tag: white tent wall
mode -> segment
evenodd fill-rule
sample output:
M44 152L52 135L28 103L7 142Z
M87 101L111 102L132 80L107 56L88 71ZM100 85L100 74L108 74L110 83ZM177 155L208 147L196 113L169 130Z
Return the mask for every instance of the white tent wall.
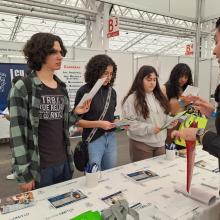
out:
M166 14L172 15L176 17L181 17L179 16L187 17L192 20L196 17L196 0L184 0L186 1L178 0L162 0L164 1L158 0L147 0L149 1L143 0L128 1L126 0L104 0L104 2L110 2L110 3L128 7L141 10L145 10L149 12L153 12L164 15L168 15Z
M158 72L159 76L159 81L161 85L165 83L169 77L170 73L172 69L178 62L178 57L166 56L151 56L147 57L141 57L137 58L137 63L136 68L137 66L136 73L142 65L150 65L154 67L155 67Z
M218 0L205 0L204 7L204 16L205 18L216 17L220 17L219 9L220 7L220 1Z
M13 56L18 56L22 57L23 55L22 50L25 44L23 43L16 42L0 41L0 54ZM66 47L68 52L67 51L66 58L69 59L73 59L73 48L71 47ZM0 61L1 63L2 61L2 57ZM6 58L6 59L8 63L8 58Z
M196 5L197 0L162 0L164 1L158 0L147 0L149 1L143 0L130 1L124 0L102 0L105 2L110 2L110 3L123 6L146 11L163 15L167 15L172 17L185 19L189 21L195 21L196 19L196 13L197 3ZM220 16L219 11L220 5L220 1L218 0L200 0L203 2L203 6L204 8L202 13L203 19L216 18Z
M220 82L220 70L219 65L216 59L212 59L212 69L211 74L212 72L211 77L211 94L214 94L215 90L217 86Z
M211 78L212 72L211 74L212 68L212 60L210 59L206 60L201 60L199 63L199 76L198 80L199 96L200 96L207 100L210 100L211 90Z
M171 71L174 66L178 63L187 63L190 67L192 71L192 75L194 72L194 58L190 57L162 56L151 56L147 57L140 57L136 59L136 72L143 65L150 65L154 66L157 70L159 75L159 81L161 85L165 83L169 77ZM216 86L216 76L218 72L219 71L215 68L217 67L212 67L212 61L211 59L203 61L200 61L199 66L200 64L199 79L198 85L199 89L199 95L204 98L208 100L210 100L210 94L215 90ZM213 79L212 81L210 80Z
M117 103L116 114L121 115L121 102L127 93L133 81L133 64L134 66L133 59L133 54L129 53L123 53L119 52L107 51L107 54L114 60L117 65L117 74L115 83L114 87L117 93Z

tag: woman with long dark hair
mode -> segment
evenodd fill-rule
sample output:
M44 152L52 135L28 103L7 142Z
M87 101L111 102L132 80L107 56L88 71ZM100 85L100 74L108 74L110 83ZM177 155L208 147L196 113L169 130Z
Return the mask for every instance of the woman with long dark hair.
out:
M129 142L130 146L130 155L132 161L136 161L160 155L165 153L165 140L167 136L167 129L161 130L161 128L167 121L169 117L169 102L160 89L157 72L154 67L145 65L140 68L128 93L123 100L122 105L123 117L130 121L130 125L128 129Z
M109 169L116 166L117 158L117 147L115 134L114 129L114 114L116 107L117 102L116 91L112 87L116 77L117 67L114 61L107 55L102 54L94 56L90 59L86 66L85 76L85 80L86 84L79 88L76 95L75 102L76 107L86 92L88 94L99 78L106 78L102 86L93 98L90 106L90 110L85 114L83 115L81 120L79 120L79 126L83 128L82 138L85 142L89 136L93 128L98 128L91 140L88 146L89 160L89 164L91 165L96 162L100 170L104 170ZM99 121L99 119L103 112L107 100L109 89L112 89L111 93L109 105L106 113L103 119Z
M192 79L192 75L190 67L186 64L184 63L180 63L176 65L175 65L171 72L170 76L168 80L161 88L162 91L169 101L170 102L171 114L174 115L178 112L183 111L186 104L188 104L187 99L188 98L181 97L182 94L188 85L192 85L193 83Z

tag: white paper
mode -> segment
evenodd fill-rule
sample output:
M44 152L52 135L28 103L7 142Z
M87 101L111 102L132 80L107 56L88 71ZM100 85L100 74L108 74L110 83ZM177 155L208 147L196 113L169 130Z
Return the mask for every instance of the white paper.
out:
M124 119L118 121L115 121L113 124L117 127L128 126L129 125L129 121Z
M199 91L198 87L188 85L184 92L183 92L182 96L186 96L190 95L194 96L198 96L199 92Z
M88 100L93 98L103 84L106 79L107 78L101 78L100 80L99 78L89 93L84 94L84 95L77 106L82 106L84 102Z
M9 114L9 111L7 107L4 111L0 111L0 114L5 115Z
M217 172L219 171L218 164L213 162L214 161L210 161L200 160L196 162L195 163L194 165L200 168L208 170L212 172L218 173Z
M184 111L180 113L171 118L160 128L161 130L166 128L173 122L181 118L186 112L187 111Z
M186 188L186 186L181 184L176 186L175 185L175 190L181 193L187 197L191 198L204 204L209 205L214 204L216 200L216 196L215 195L208 192L203 191L203 190L196 187L191 187L190 193L187 193Z
M166 220L170 220L172 219L163 212L157 208L157 207L150 203L144 204L138 203L133 207L131 208L137 211L139 215L139 219L150 220L161 219ZM133 220L133 216L132 218L129 214L129 216L127 216L127 220Z
M160 211L165 213L165 214L173 219L181 219L181 217L191 212L197 208L199 207L198 202L195 201L187 197L180 193L174 192L173 189L169 188L165 188L152 194L148 199L153 204L157 206Z

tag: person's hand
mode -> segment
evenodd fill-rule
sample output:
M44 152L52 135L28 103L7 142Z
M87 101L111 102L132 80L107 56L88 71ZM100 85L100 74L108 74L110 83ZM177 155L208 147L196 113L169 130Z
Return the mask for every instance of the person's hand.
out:
M212 113L215 109L213 105L204 99L200 97L196 96L194 96L190 98L195 102L193 102L193 106L194 106L196 110L198 110L203 114L208 117L210 117Z
M99 127L105 130L109 130L115 127L116 126L112 123L108 121L99 121Z
M130 125L126 125L122 126L123 129L127 131L129 129Z
M76 106L75 110L74 108L74 113L78 115L80 115L88 112L90 108L91 100L92 99L85 101L82 106Z
M20 184L20 190L24 192L30 191L34 189L35 189L35 182L33 179L31 182Z
M9 122L10 120L10 115L9 114L5 114L4 116L3 114L3 118L6 118Z
M191 99L191 95L187 95L189 96L180 96L180 98L179 99L183 101L185 106L189 105L192 101Z
M160 132L162 130L158 127L155 127L154 130L155 135L156 134Z
M168 129L172 129L173 127L177 126L178 122L178 120L174 120L176 121L171 122L169 126L168 125Z
M174 138L183 138L183 139L188 141L192 141L196 140L196 135L198 128L185 128L180 131L178 131L176 130L171 133L171 137Z

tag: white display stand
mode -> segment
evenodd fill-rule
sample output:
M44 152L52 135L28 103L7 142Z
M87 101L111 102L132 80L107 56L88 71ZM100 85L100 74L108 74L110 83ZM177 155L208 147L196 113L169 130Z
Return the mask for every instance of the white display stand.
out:
M183 220L188 219L198 219L202 220L213 219L219 219L220 211L220 203L218 191L218 174L201 168L195 167L192 182L192 187L197 187L201 190L217 197L217 199L213 204L209 206L176 192L174 186L179 182L185 185L186 179L186 158L182 158L178 157L172 161L167 160L164 154L160 157L144 160L101 172L101 178L99 181L98 186L91 188L86 187L85 182L85 176L65 182L33 191L35 199L35 206L7 214L0 214L0 220L23 219L33 220L44 219L69 219L79 214L88 210L102 210L110 206L100 199L116 192L122 191L123 196L128 202L130 206L139 203L146 207L150 205L157 208L159 213L163 213L171 219ZM57 209L53 208L47 199L50 197L70 191L81 190L88 198L76 202ZM126 174L142 170L147 169L157 173L160 177L151 179L140 183L136 183L128 178L126 178ZM198 151L196 155L196 160L210 160L217 164L217 159L211 156L207 153L203 151ZM139 219L146 220L146 214Z

